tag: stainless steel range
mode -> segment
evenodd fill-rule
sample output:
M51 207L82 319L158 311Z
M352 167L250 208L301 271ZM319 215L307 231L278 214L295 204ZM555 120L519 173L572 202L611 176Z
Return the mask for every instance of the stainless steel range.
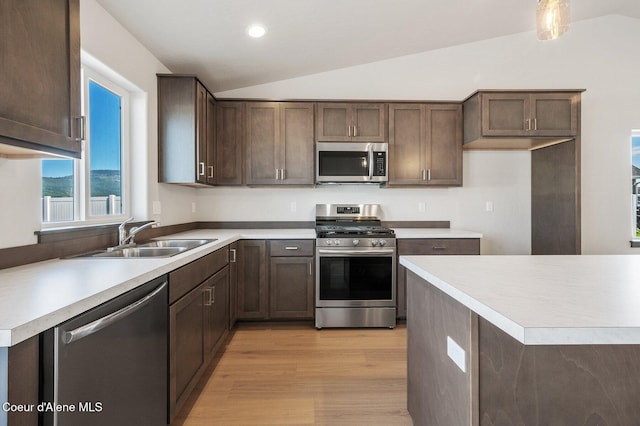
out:
M394 328L396 324L396 243L394 232L390 229L381 226L381 215L380 206L375 204L316 204L316 301L315 320L316 328L331 327L385 327Z

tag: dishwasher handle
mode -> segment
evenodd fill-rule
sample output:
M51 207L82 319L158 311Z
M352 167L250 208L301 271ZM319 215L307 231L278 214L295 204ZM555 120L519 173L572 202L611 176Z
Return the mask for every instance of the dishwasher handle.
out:
M133 313L143 307L167 285L167 282L165 281L149 294L135 302L117 311L70 331L64 333L62 339L64 344L69 344L95 333L107 327L117 321Z

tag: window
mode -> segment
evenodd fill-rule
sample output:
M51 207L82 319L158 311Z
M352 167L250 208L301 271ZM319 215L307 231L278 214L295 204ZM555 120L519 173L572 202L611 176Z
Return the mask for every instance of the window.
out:
M633 233L635 239L640 239L640 131L634 131L631 138L632 142L632 206L635 229Z
M42 223L113 221L115 217L120 217L127 214L128 206L126 201L127 187L126 153L128 148L126 118L128 114L129 95L126 90L86 67L83 70L83 114L86 118L86 133L82 160L58 159L50 159L42 160Z

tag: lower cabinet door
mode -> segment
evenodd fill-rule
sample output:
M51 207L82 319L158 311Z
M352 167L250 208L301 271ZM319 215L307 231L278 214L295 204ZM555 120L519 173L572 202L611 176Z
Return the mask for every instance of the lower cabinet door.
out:
M314 314L314 289L313 270L314 262L312 257L271 257L270 262L270 318L275 319L312 319Z
M266 240L243 240L239 242L237 257L237 267L238 273L237 280L237 319L250 319L263 320L268 318L268 284L266 252Z
M173 419L189 395L198 380L205 365L205 314L204 305L205 301L207 280L186 295L171 305L169 309L170 323L170 343L169 404L170 418Z
M228 319L229 301L228 297L229 293L229 267L227 266L205 281L205 299L204 303L205 315L205 326L204 330L205 336L205 355L208 360L214 356L220 340L224 338L228 329L229 320Z

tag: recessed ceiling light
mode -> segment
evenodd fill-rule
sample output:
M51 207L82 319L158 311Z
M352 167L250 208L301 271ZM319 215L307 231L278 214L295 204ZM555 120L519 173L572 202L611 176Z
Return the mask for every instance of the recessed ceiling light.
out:
M247 32L251 37L255 38L259 38L265 35L266 31L266 30L263 26L259 25L253 25L247 29Z

